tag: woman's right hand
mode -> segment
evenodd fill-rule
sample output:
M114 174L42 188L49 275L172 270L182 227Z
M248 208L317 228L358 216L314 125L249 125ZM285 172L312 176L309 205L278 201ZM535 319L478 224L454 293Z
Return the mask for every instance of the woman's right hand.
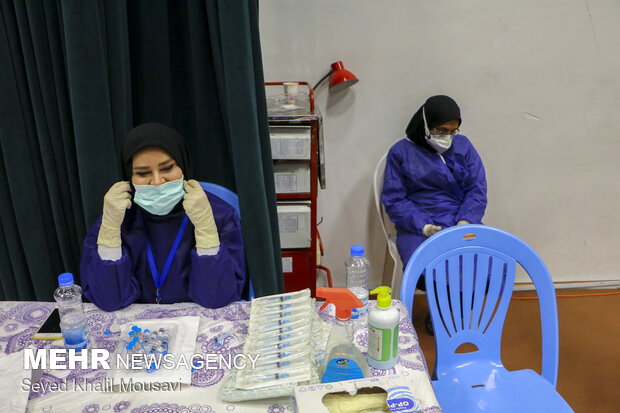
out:
M423 233L426 237L430 237L438 232L442 230L443 229L439 226L431 224L426 224L423 229Z
M131 187L129 181L121 181L114 184L106 194L104 198L102 221L97 243L109 247L121 247L120 228L123 221L126 209L131 208Z

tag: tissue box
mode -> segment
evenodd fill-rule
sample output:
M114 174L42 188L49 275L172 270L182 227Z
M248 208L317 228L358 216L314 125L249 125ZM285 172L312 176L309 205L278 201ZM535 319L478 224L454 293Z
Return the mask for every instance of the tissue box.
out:
M295 386L293 398L297 413L329 413L329 409L322 403L327 394L341 393L343 398L348 395L357 395L365 401L374 394L387 394L386 412L393 412L406 413L422 411L421 395L417 395L411 381L402 376L396 375L375 377L346 381L299 386ZM351 398L351 403L356 398Z

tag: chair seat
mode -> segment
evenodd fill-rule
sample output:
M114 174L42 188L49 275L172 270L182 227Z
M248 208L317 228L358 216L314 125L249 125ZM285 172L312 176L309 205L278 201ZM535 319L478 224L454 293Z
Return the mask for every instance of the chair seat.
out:
M486 380L471 381L472 375L466 374L449 377L444 377L440 380L432 382L440 406L443 413L494 412L502 413L519 412L546 412L553 413L574 412L567 403L549 382L532 370L509 371L502 367L496 367L486 375ZM463 381L459 378L468 378Z

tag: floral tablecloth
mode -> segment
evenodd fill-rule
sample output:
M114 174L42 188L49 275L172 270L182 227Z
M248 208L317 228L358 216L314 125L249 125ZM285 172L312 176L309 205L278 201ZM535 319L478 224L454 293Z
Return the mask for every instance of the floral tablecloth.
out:
M180 391L161 392L113 392L101 391L79 392L59 392L49 391L30 392L27 412L76 413L94 413L117 412L137 413L250 412L284 413L295 411L291 397L258 401L231 403L223 401L220 395L220 389L227 371L200 369L192 372L192 386L184 385ZM200 324L196 344L196 353L233 354L241 353L248 327L250 302L236 302L219 309L207 309L193 303L184 303L168 305L136 304L114 312L105 312L90 304L84 304L92 339L92 348L102 348L114 353L120 339L119 325L140 320L186 316L200 316ZM62 341L33 341L32 336L54 306L51 302L0 302L0 352L7 354L20 351L26 347L39 348L62 347ZM401 315L399 330L399 362L395 368L385 371L371 369L372 376L398 374L421 380L429 380L428 373L408 311L399 301L393 300ZM89 382L105 381L110 370L76 370L46 370L41 373L40 383L58 383L69 380L85 380ZM367 331L356 333L356 343L365 354L367 346ZM433 398L425 401L425 413L440 412L437 401ZM333 321L333 305L320 314L327 321ZM216 337L222 337L222 332L231 332L217 343Z

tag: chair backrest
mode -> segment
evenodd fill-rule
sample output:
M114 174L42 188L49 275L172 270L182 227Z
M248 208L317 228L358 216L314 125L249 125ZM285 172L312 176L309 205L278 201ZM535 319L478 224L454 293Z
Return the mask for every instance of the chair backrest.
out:
M495 365L502 365L500 352L502 330L506 313L512 294L517 262L527 272L534 284L539 298L542 336L542 374L554 387L557 383L559 338L556 300L553 282L544 263L535 251L519 238L502 230L482 225L463 225L449 228L438 233L426 240L413 254L405 268L400 298L412 311L414 292L419 276L424 273L428 300L432 318L437 350L435 373L438 379L449 376L456 367L465 365L472 360L486 360ZM463 343L473 343L479 350L469 353L454 353Z
M230 205L234 207L240 216L240 210L238 198L238 195L232 191L224 187L217 184L204 182L200 182L201 187L206 191L215 195L226 202Z
M387 152L379 161L374 172L373 189L375 204L381 225L387 244L390 255L394 263L391 286L393 296L398 296L400 290L402 275L402 265L396 245L396 230L394 225L385 212L381 199L381 195L383 186L385 166L387 157Z
M385 213L383 207L381 200L381 194L383 186L384 175L387 153L382 156L382 157L379 161L374 172L373 187L374 196L376 209L379 216L383 232L388 241L391 234L388 231L388 227L385 221L390 222Z
M232 191L224 187L217 184L204 182L200 182L201 187L207 192L215 195L221 199L226 202L234 208L240 216L240 209L239 204L238 195ZM249 298L252 299L254 298L253 284L249 279Z

